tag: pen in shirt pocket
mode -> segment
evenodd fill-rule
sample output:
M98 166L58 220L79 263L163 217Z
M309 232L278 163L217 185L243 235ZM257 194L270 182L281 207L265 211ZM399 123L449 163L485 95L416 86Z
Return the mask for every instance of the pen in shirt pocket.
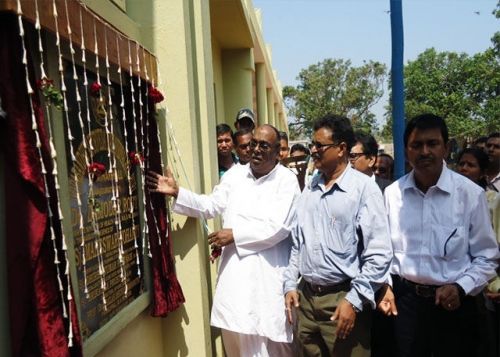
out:
M445 242L444 249L444 256L448 255L447 254L447 245L450 239L454 236L457 231L457 228L455 228L446 240Z

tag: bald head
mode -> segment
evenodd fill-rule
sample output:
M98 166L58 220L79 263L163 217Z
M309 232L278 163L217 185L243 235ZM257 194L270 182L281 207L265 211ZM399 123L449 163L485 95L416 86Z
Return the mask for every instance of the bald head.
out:
M276 165L279 159L279 133L276 128L268 124L265 124L256 128L254 136L251 142L251 146L253 150L250 165L253 175L257 178L267 175Z

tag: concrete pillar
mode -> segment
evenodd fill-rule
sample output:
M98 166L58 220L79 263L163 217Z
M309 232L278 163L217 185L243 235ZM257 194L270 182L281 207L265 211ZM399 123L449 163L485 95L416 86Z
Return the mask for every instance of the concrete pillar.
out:
M267 100L266 81L265 64L261 63L256 63L256 81L257 103L257 116L259 124L269 123L268 114Z
M275 126L274 105L274 97L272 88L267 88L267 111L268 123L274 126Z
M245 108L249 108L253 110L253 86L254 58L252 49L226 49L222 51L223 92L224 96L225 122L233 126L238 109Z

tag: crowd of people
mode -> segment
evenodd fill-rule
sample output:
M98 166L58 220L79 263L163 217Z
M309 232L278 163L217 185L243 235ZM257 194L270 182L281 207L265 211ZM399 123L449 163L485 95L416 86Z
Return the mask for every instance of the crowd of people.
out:
M237 114L234 134L227 124L217 125L217 146L220 181L209 194L197 194L178 186L170 171L163 175L152 172L147 175L149 190L176 198L172 210L183 215L207 218L222 215L222 229L208 235L208 244L215 249L222 248L217 284L211 315L211 325L221 329L226 356L246 356L496 356L500 355L500 281L498 277L500 217L500 133L493 133L460 152L453 167L448 164L449 144L448 130L444 118L430 114L419 115L408 122L404 135L405 152L410 171L394 181L393 158L386 153L380 153L373 135L353 131L350 120L342 116L328 115L315 121L310 145L294 144L290 149L287 134L267 124L256 127L253 111L243 108Z

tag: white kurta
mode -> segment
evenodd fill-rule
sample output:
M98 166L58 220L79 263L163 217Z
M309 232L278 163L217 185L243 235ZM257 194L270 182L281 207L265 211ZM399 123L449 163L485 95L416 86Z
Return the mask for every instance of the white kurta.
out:
M294 219L295 211L294 204L300 193L296 177L291 171L279 164L267 175L256 180L247 164L234 166L224 174L220 182L210 195L199 195L181 188L173 208L174 212L195 217L211 218L219 214L223 216L223 228L232 228L235 243L223 248L211 318L211 325L239 333L263 336L277 342L292 342L292 331L286 319L283 291L283 274L288 262L291 244L289 236Z

